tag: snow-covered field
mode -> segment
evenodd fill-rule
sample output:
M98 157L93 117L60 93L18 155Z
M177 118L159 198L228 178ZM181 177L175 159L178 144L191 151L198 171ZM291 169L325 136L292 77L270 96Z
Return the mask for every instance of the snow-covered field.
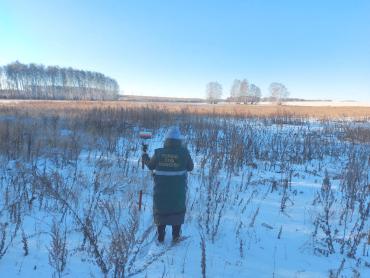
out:
M82 111L80 115L49 113L28 114L23 112L3 111L0 118L0 277L181 277L370 277L370 181L370 122L311 121L291 118L233 118L211 117L183 114L173 115L145 108L138 110L104 110ZM186 221L182 229L183 240L175 245L171 243L171 229L167 226L167 235L163 247L156 244L151 212L152 177L149 170L142 170L139 162L141 147L138 132L143 129L152 131L155 137L148 142L150 154L163 143L163 136L168 126L177 122L186 136L187 145L195 161L195 170L188 175L188 193ZM138 211L139 190L143 190L143 209Z

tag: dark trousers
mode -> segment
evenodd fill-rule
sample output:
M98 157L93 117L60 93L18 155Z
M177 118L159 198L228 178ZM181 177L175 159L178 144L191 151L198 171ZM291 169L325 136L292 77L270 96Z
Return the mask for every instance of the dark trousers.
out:
M163 242L165 235L165 233L166 225L159 225L157 226L158 236L158 240L159 242ZM172 236L173 240L177 240L180 237L181 225L172 225Z

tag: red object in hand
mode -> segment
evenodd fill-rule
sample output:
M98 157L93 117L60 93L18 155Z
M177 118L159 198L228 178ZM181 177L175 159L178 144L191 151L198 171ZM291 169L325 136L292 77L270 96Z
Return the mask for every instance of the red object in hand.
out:
M152 137L152 133L147 131L141 131L139 134L140 138L143 139L150 139Z

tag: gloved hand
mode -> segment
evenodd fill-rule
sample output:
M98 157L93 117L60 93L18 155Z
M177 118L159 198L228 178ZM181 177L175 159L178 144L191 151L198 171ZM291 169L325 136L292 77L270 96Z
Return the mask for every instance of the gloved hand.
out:
M150 158L148 154L147 153L143 153L142 156L142 160L145 164L149 162L150 160Z

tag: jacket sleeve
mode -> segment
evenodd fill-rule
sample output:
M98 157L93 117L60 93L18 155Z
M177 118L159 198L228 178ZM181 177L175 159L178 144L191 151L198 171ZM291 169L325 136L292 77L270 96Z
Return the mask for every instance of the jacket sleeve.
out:
M188 150L187 151L187 159L186 170L188 171L192 171L194 168L194 164L192 159Z
M156 168L157 164L157 157L156 152L155 152L151 159L146 163L146 165L150 170L154 170Z

